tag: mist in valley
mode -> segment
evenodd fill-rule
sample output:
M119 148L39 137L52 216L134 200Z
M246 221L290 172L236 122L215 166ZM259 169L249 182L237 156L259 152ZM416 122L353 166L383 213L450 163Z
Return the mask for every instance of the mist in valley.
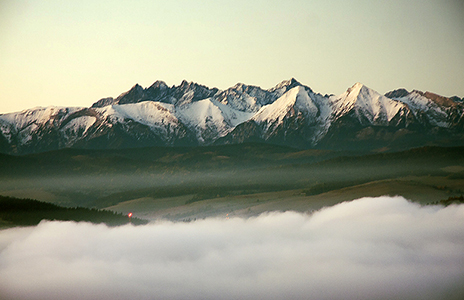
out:
M450 166L460 167L461 173L454 174L463 178L461 165L464 161L460 151L433 149L420 152L363 156L349 156L350 153L313 150L300 151L290 148L269 147L262 151L260 144L240 147L236 153L227 148L208 148L197 150L173 149L172 153L165 149L150 148L123 152L108 153L103 151L90 152L82 150L64 150L54 153L45 153L30 157L15 157L11 162L7 159L0 162L0 191L2 195L36 199L66 206L79 206L103 208L122 202L144 197L160 198L184 195L204 199L230 195L291 190L299 189L307 195L315 195L352 186L383 180L399 179L411 176L419 177L436 176L448 181L442 184L438 181L435 185L452 185L459 186L459 182L450 182L448 177L454 173L443 170ZM433 182L424 184L432 187ZM431 199L424 199L423 204ZM456 189L453 193L461 192Z

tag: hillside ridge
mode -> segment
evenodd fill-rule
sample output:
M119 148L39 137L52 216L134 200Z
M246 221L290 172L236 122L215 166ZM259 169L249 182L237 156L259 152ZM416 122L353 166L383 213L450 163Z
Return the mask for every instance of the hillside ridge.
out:
M0 115L0 153L15 154L34 153L65 148L110 149L157 146L198 146L255 142L283 145L300 148L360 150L377 151L382 150L401 150L429 145L442 146L464 146L464 101L457 96L449 98L432 93L399 89L382 95L361 83L356 83L339 96L318 94L292 77L267 90L258 87L240 83L223 91L185 80L178 86L169 87L162 81L157 81L146 89L138 84L115 98L102 98L89 107L41 107Z

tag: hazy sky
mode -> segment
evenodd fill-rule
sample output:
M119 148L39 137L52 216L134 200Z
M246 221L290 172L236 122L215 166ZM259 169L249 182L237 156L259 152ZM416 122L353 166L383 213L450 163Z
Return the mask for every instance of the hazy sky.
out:
M137 83L147 87L157 80L163 80L169 85L178 85L184 79L220 89L225 89L239 82L270 88L281 81L293 77L317 92L339 94L358 81L382 93L399 87L431 91L447 96L457 95L464 98L464 0L394 0L384 1L362 0L347 1L343 0L237 0L233 1L217 0L190 1L184 0L157 1L153 0L70 1L58 0L37 1L15 0L0 0L0 113L15 111L36 106L89 106L100 98L118 95Z
M203 299L358 299L407 299L412 300L463 299L464 261L464 205L422 207L399 197L376 198L366 198L329 207L310 215L291 212L266 214L250 219L209 219L186 223L161 222L137 227L128 225L114 228L86 223L58 222L43 222L35 227L0 230L0 293L5 300L54 299Z

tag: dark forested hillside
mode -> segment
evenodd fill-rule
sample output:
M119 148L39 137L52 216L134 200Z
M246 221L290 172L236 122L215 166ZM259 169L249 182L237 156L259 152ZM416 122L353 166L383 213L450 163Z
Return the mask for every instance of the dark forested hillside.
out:
M130 218L126 215L118 214L110 211L84 208L80 207L70 208L61 207L54 204L42 202L30 199L22 199L0 196L0 227L21 226L31 226L36 225L43 220L74 221L78 222L82 221L94 223L104 223L110 226L116 226L130 223L138 225L147 223L147 221L136 218Z

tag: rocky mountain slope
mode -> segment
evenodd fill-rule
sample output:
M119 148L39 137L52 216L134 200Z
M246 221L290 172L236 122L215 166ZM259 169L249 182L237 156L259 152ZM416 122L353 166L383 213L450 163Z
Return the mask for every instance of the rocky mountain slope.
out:
M240 143L252 141L307 148L374 150L396 150L427 145L440 145L445 146L464 145L464 100L458 97L447 98L428 92L397 90L382 95L360 83L355 84L340 96L318 94L292 78L268 90L240 83L224 91L185 81L178 86L170 87L160 80L147 88L136 85L116 98L104 98L96 102L90 107L58 107L34 108L19 112L0 115L0 153L21 154L39 152L69 147L101 149L152 146L191 146Z

